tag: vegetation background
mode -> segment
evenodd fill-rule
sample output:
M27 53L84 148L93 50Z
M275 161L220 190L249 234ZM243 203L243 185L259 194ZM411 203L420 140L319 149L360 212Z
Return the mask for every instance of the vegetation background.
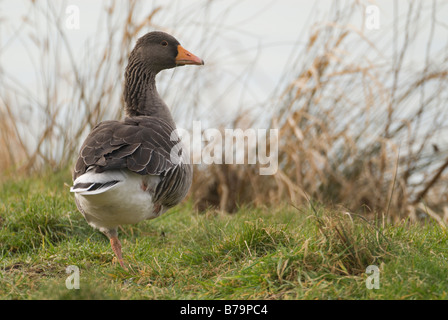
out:
M181 298L322 298L326 297L391 298L446 298L446 225L448 221L448 27L446 23L447 1L320 1L312 5L294 1L201 1L186 2L110 1L96 2L94 11L82 1L0 1L0 232L2 296L9 298L43 298L65 275L63 266L70 262L91 269L91 280L110 272L109 283L101 293L93 287L78 297L114 297L127 286L143 288L153 285L153 291L129 291L124 297ZM259 165L197 165L190 196L178 210L159 221L124 229L135 268L129 274L102 266L111 259L107 247L77 214L69 194L70 169L84 137L98 121L122 118L122 76L130 50L140 35L157 28L175 35L187 48L207 61L204 68L187 68L161 73L157 84L180 127L191 129L192 121L201 120L204 128L275 128L279 130L278 172L269 176L259 175ZM364 286L365 267L383 262L382 270L398 270L392 260L403 262L411 256L414 262L399 270L413 275L409 286L403 286L404 279L389 277L390 289L376 296ZM290 6L294 28L280 29L273 5ZM67 26L70 5L80 8L80 31ZM379 8L379 29L368 28L370 15L367 6ZM87 29L88 33L80 50L74 49L72 40ZM254 33L261 16L269 27L266 35ZM145 243L157 243L148 258ZM69 293L63 290L47 297L60 298ZM12 7L20 7L20 15L8 14ZM154 268L164 263L172 263L172 269ZM202 266L199 274L186 266ZM76 259L66 256L78 248ZM172 275L182 273L185 283ZM185 286L191 289L191 295L181 291ZM146 240L136 237L150 234Z

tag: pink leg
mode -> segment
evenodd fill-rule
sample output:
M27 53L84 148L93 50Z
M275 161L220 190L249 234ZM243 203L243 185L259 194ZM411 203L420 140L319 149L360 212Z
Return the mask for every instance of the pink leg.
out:
M110 239L111 246L117 258L120 265L123 269L127 270L127 268L124 264L124 263L121 250L121 244L117 236L111 236Z

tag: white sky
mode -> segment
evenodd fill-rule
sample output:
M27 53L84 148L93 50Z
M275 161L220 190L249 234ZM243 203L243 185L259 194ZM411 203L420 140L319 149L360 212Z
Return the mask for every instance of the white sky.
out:
M259 93L265 92L276 84L288 65L288 59L298 43L304 45L309 36L309 29L315 18L325 16L334 1L330 0L313 1L297 0L266 0L226 1L222 0L208 1L203 0L173 1L146 1L141 13L143 17L154 8L161 6L162 10L156 15L153 22L168 31L173 30L181 43L206 61L211 61L214 65L221 64L216 60L224 55L228 59L229 55L234 55L235 59L226 60L224 64L218 67L231 71L242 67L257 57L253 87L260 89ZM30 73L29 53L24 50L23 42L11 38L28 11L29 0L2 0L0 4L0 21L8 20L8 24L0 25L0 61L2 68L5 68L26 81ZM66 6L75 5L80 8L80 28L76 30L66 30L72 47L78 56L82 56L86 40L95 36L100 12L109 1L71 0L66 2ZM380 8L380 30L367 31L366 36L370 35L374 41L392 31L393 14L393 0L371 1ZM212 48L204 48L192 37L195 32L202 34L205 29L217 37ZM447 41L447 28L438 28L435 33L434 50L440 49ZM438 20L447 26L448 8L447 1L438 1ZM414 53L410 59L421 60L424 56L425 39L416 41L417 45L410 50ZM400 17L405 15L408 1L397 0ZM355 28L362 28L363 17L361 11L358 18L352 23ZM123 6L126 0L118 0L119 6ZM425 1L429 8L432 1ZM210 1L210 7L203 6ZM237 65L228 65L229 61ZM149 30L142 30L142 34ZM238 70L233 72L238 75Z
M170 32L188 49L205 60L204 72L213 69L214 74L222 75L227 79L219 82L215 92L211 89L212 94L219 95L219 90L235 81L249 66L250 78L244 80L244 97L240 98L241 87L234 87L229 91L233 93L226 96L230 109L235 99L243 99L249 105L263 103L288 70L292 68L290 59L294 56L296 50L301 50L309 38L312 25L315 21L324 21L334 1L330 0L311 1L301 0L239 0L235 1L221 0L208 1L204 0L174 1L159 0L145 2L140 11L143 18L157 6L163 8L155 16L152 22L161 29ZM36 77L33 65L40 63L32 60L40 53L32 51L37 49L15 34L22 24L30 6L30 0L0 0L0 68L11 74L26 86L33 87ZM53 2L62 8L61 19L68 19L63 9L71 5L79 6L80 20L79 29L66 31L70 45L77 59L85 56L86 41L108 41L98 36L101 12L112 1L67 0ZM380 30L365 30L363 24L365 12L360 11L349 24L355 29L362 29L369 40L381 47L382 40L385 55L394 49L387 46L393 30L394 14L397 14L403 26L409 1L400 0L396 1L398 11L394 12L394 0L370 1L380 9ZM437 1L438 9L436 18L440 22L435 31L431 51L436 52L445 46L448 40L448 1ZM425 37L428 26L419 25L421 35L410 48L411 55L406 56L406 64L410 67L423 63L427 41ZM117 0L116 7L121 10L128 4L127 0ZM26 25L21 31L21 35L31 34ZM154 26L140 31L141 35L154 29ZM41 18L42 32L45 32L45 20ZM430 8L433 1L424 1L424 5ZM213 100L205 100L205 104L213 104ZM223 111L216 110L218 118ZM202 44L205 38L207 45Z

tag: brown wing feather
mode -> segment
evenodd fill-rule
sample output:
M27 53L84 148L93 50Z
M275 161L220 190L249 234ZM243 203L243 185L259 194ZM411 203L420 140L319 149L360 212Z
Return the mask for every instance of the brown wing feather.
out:
M141 174L160 174L174 167L175 166L170 159L170 151L179 144L179 140L173 141L170 140L171 133L175 128L167 122L158 118L141 116L126 118L123 122L115 121L106 121L99 124L95 127L86 139L82 147L74 170L73 179L75 179L87 171L90 167L95 166L97 172L102 172L107 170L120 169L126 168L134 172Z

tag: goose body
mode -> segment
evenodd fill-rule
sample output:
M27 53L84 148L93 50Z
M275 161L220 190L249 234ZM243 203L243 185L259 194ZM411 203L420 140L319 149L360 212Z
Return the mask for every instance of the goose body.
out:
M155 85L155 76L162 70L186 64L203 64L202 60L182 48L177 40L164 32L150 32L139 39L129 58L129 63L126 69L124 96L126 117L124 121L105 121L98 124L87 137L82 146L73 173L73 185L70 191L74 193L77 207L91 226L98 229L109 237L113 249L121 266L125 267L123 261L117 229L120 225L137 223L143 220L155 218L180 202L186 195L192 182L192 167L182 149L182 143L175 133L176 127L168 108L158 94Z
M112 170L100 173L88 172L75 180L74 185L79 187L73 187L71 192L75 192L76 201L78 205L82 210L84 216L90 225L102 231L105 231L116 228L121 225L130 224L135 224L143 220L155 218L166 210L156 210L154 202L154 194L150 192L151 188L155 188L162 178L156 175L150 175L142 176L131 171L127 170ZM83 188L84 185L89 187Z

